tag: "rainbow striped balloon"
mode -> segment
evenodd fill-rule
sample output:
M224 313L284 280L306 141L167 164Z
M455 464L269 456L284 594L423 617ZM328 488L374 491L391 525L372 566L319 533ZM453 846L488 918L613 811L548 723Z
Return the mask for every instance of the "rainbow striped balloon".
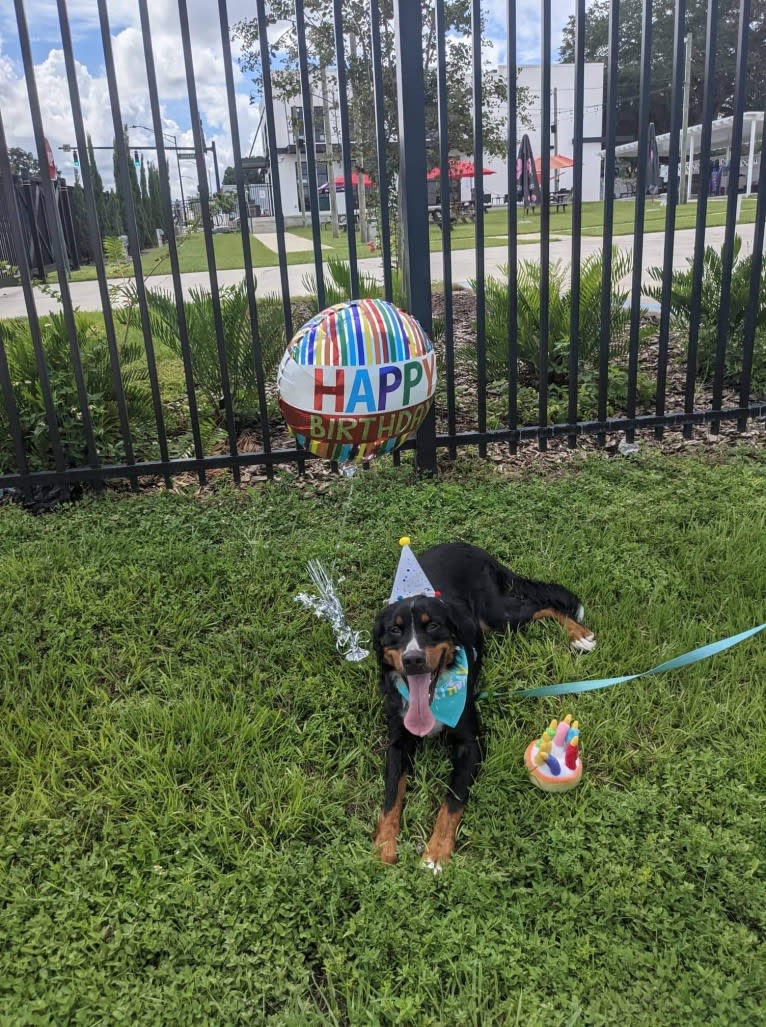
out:
M436 383L435 355L432 344L416 319L387 301L372 299L345 301L320 312L300 329L287 347L278 372L279 404L286 421L299 443L316 456L343 462L393 450L417 430L424 420L433 399Z

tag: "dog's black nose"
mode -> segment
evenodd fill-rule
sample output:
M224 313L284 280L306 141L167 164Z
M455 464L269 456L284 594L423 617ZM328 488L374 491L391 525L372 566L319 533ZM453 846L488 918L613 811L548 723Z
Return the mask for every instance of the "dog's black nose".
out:
M409 674L415 674L424 673L427 669L425 654L418 651L416 652L406 653L403 657L402 661L405 671Z

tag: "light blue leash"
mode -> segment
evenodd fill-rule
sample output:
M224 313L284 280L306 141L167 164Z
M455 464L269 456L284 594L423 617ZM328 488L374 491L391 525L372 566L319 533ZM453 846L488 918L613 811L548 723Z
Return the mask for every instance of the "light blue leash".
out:
M555 685L521 690L511 693L513 697L536 697L565 695L581 693L605 688L641 677L679 669L708 658L735 646L766 629L766 623L717 642L706 645L665 662L649 670L638 674L587 681L576 681Z

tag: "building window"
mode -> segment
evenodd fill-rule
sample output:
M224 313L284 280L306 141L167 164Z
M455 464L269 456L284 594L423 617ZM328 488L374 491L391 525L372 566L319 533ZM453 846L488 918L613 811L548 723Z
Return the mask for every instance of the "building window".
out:
M296 175L298 182L299 199L302 191L303 201L303 209L307 211L311 210L311 201L309 185L308 163L301 160L300 164L296 163ZM317 162L317 183L320 190L328 184L328 165L324 162ZM329 199L327 195L320 192L319 199L319 210L329 209Z
M296 145L301 144L305 144L305 136L303 110L303 106L291 106L291 121L294 138ZM322 106L315 106L313 109L313 116L314 122L313 126L315 143L325 143L326 140L324 126L324 111Z

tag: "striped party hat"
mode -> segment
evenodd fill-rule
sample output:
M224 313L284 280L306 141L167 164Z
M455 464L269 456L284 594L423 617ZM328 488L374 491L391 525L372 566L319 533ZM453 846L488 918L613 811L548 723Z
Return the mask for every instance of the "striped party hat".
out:
M423 595L433 597L435 592L425 573L418 562L410 547L410 538L405 536L400 539L400 544L402 548L393 587L389 600L389 604L414 596Z

